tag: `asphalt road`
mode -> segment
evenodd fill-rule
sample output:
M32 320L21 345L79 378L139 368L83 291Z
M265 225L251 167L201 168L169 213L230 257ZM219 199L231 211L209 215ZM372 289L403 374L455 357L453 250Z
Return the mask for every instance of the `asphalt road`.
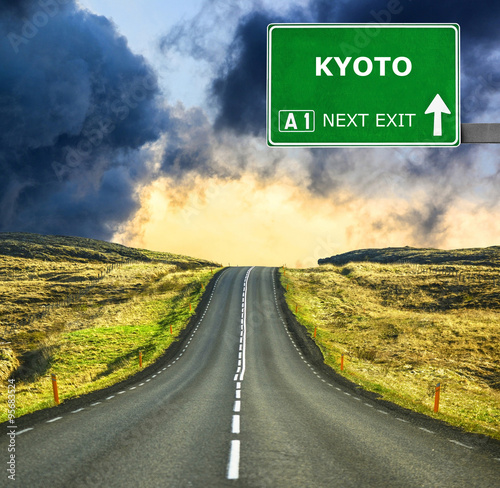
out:
M286 325L278 300L273 268L231 268L222 272L207 304L198 312L199 319L177 353L169 362L158 365L148 376L80 402L75 409L65 408L51 409L45 418L27 416L20 419L16 437L16 485L24 487L311 487L492 487L500 485L500 451L496 451L498 445L485 438L464 435L431 419L427 421L376 399L339 380L312 363ZM1 435L1 455L6 459L8 436ZM0 486L14 486L4 468Z

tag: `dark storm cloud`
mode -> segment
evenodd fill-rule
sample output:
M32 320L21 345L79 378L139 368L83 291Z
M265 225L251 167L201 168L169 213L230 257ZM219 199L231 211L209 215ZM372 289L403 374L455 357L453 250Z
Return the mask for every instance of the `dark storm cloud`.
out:
M274 19L268 14L257 12L250 15L242 20L237 29L235 37L229 51L230 59L237 59L233 65L230 60L223 70L223 74L214 80L211 89L211 94L214 100L219 107L219 113L215 122L215 129L229 129L237 133L249 133L256 136L264 131L266 107L266 67L267 25Z
M146 175L145 159L138 151L144 144L157 140L168 123L167 112L160 106L156 76L143 57L134 55L108 19L80 10L72 0L53 0L14 2L3 0L0 5L0 168L2 175L0 182L0 230L26 230L44 233L64 233L110 239L118 225L132 215L138 206L133 190Z
M201 109L196 107L186 110L179 104L171 109L170 118L170 126L167 135L166 145L162 160L161 171L175 178L180 178L186 173L193 171L208 176L214 164L212 147L214 143L208 119Z
M33 2L30 0L2 0L0 3L0 12L4 13L9 11L13 14L19 16L27 14L32 6Z

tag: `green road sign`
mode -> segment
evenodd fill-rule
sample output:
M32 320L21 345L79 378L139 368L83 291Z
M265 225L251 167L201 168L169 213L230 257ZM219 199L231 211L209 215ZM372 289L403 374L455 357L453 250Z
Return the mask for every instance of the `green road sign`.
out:
M455 24L273 24L268 27L267 137L269 146L458 146L460 142L459 35L459 26Z

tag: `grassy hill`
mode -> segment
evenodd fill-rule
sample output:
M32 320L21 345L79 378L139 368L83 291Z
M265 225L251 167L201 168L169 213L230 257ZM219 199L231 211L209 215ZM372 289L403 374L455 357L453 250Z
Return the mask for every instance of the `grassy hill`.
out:
M427 249L397 248L358 250L319 261L330 263L306 270L287 270L282 279L284 286L288 285L287 300L292 312L298 304L297 319L306 326L312 335L317 327L316 342L322 350L327 364L338 370L340 355L344 354L346 365L345 375L354 381L396 403L432 415L434 387L439 381L442 386L440 413L436 416L471 431L485 433L500 439L500 247L447 251Z
M20 414L51 404L49 372L58 373L64 398L107 386L136 372L138 350L144 350L144 365L149 364L163 352L187 323L201 297L203 289L219 265L210 261L173 254L131 248L117 244L76 237L50 236L22 233L0 233L0 377L3 382L10 376L16 379L17 402Z
M0 233L0 256L56 262L66 261L71 262L96 263L122 263L128 260L147 262L158 262L180 266L190 267L201 265L215 265L207 260L201 260L185 256L162 252L131 248L123 245L87 238L64 236L49 236L27 233L5 233ZM5 268L0 268L0 274L9 270Z
M460 249L451 251L428 248L414 248L406 246L397 248L366 249L351 251L327 258L319 259L317 264L330 264L343 265L353 262L373 262L385 264L392 263L431 264L446 264L479 265L495 267L500 267L500 246L494 246L485 248Z

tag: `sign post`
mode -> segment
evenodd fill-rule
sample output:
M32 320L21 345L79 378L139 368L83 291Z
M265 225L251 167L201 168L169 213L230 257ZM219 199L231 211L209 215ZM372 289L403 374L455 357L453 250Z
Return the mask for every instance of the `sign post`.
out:
M272 24L268 26L267 139L269 146L344 147L357 146L458 146L460 142L459 26L455 24Z

